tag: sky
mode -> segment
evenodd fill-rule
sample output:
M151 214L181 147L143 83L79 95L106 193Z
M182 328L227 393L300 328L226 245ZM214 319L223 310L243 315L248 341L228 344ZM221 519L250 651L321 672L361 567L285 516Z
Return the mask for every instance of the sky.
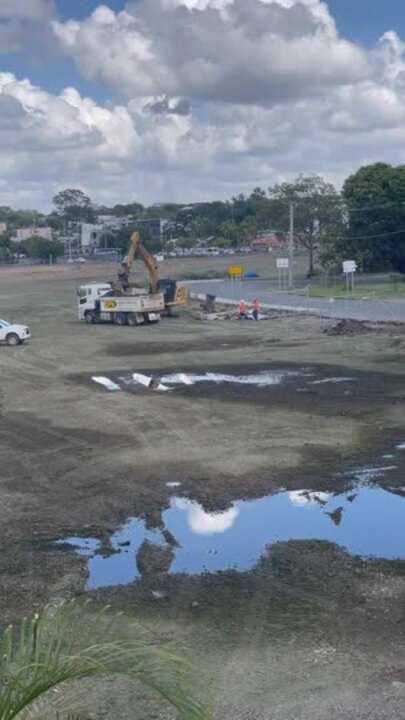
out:
M66 187L78 187L87 192L95 203L112 205L127 202L191 202L226 198L307 174L320 174L339 188L346 177L363 164L379 161L405 164L405 2L397 0L145 0L0 0L0 205L50 210L52 195Z

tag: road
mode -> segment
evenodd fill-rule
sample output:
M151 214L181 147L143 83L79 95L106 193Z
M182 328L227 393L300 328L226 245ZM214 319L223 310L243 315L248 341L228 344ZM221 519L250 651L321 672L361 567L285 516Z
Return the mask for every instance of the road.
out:
M295 312L315 314L321 317L337 319L343 318L370 321L387 321L405 322L405 299L345 299L315 298L272 289L270 281L252 280L245 280L236 285L233 281L223 280L211 280L207 281L194 281L187 283L192 293L201 294L213 294L218 298L237 301L243 298L248 303L257 297L263 305L276 309L283 309Z

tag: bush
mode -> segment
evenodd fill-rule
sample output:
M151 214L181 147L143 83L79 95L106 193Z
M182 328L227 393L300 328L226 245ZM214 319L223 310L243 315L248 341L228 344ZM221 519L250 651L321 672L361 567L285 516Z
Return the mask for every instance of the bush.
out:
M61 242L47 239L39 236L34 236L26 241L22 245L24 250L28 257L40 260L42 263L51 261L54 262L59 257L63 256L64 252L64 246Z

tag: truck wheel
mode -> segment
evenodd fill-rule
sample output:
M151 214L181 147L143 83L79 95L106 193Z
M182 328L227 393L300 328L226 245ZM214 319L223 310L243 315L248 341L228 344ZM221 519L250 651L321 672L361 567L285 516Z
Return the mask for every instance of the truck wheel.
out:
M20 345L21 341L18 335L14 333L7 334L6 341L9 346L15 346Z
M95 322L95 315L93 311L86 311L85 316L85 322L88 324L94 324Z
M127 323L128 325L133 327L138 325L138 322L135 313L128 313L127 318Z
M118 326L123 326L127 324L127 317L125 313L117 313L115 316L115 324L120 325Z

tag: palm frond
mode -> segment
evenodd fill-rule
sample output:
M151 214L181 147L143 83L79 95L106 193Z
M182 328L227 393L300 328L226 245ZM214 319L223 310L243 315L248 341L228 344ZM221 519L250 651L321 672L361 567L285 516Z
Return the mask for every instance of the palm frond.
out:
M50 698L49 692L72 681L104 675L123 675L140 682L152 689L176 709L183 720L208 720L209 714L203 701L191 688L187 666L181 659L162 648L156 636L149 633L137 623L121 614L114 613L110 608L95 612L89 603L70 602L56 607L48 606L42 614L30 620L24 619L18 632L11 626L6 630L0 643L0 720L26 720L36 717L43 717L34 709L40 707L42 699ZM59 716L65 720L67 713ZM31 715L27 714L29 707Z

